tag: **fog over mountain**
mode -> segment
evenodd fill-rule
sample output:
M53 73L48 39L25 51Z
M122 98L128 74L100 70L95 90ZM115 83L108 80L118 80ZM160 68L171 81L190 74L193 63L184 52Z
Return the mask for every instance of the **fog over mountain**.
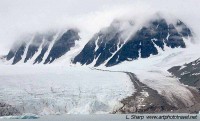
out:
M137 18L139 21L144 19L146 15L155 13L159 12L169 14L178 18L182 20L186 23L197 32L200 32L199 24L196 24L200 18L198 13L200 6L198 0L193 0L189 1L185 0L175 0L177 1L170 0L166 1L152 0L151 1L145 0L126 0L122 2L122 0L115 0L115 3L111 0L95 0L97 1L89 0L80 1L78 0L59 0L55 1L43 0L36 0L32 1L22 0L15 1L7 0L1 0L0 3L0 39L0 55L7 54L14 41L16 41L16 38L24 34L29 33L45 31L49 29L59 29L73 27L77 27L81 29L82 39L86 43L88 40L90 38L102 28L108 26L112 22L114 18L122 17L123 18L130 18L128 17ZM144 14L145 16L140 17Z

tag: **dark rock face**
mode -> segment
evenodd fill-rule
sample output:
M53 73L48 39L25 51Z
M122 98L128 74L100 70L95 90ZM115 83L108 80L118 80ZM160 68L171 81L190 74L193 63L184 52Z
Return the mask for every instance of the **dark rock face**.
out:
M5 103L0 102L0 116L6 116L13 115L17 115L22 114L14 107L12 107L12 106Z
M179 78L180 82L181 82L186 85L192 86L198 88L200 91L200 59L198 59L190 63L186 64L182 66L176 66L169 69L168 71L178 78Z
M36 59L35 58L34 65L36 63L40 63L43 59L43 58L49 47L49 46L53 39L54 35L55 34L50 34L46 36L43 38L47 41L43 41L45 42L43 43L41 52Z
M13 62L11 63L14 64L21 60L22 58L23 53L24 55L24 51L26 47L26 43L24 42L22 43L21 44L19 47L14 47L11 49L6 57L6 59L7 61L13 58L14 58Z
M12 65L13 64L15 64L21 60L23 55L26 48L27 43L25 42L23 42L18 50L16 51Z
M179 47L185 48L186 46L184 42L182 37L184 37L182 35L178 33L178 32L174 26L175 25L170 24L168 27L169 32L169 36L168 39L165 39L166 45L172 48Z
M14 57L16 52L17 52L18 48L18 46L16 44L18 43L14 43L14 45L10 50L6 57L6 59L7 61L13 58ZM16 45L17 47L15 47Z
M52 63L55 59L60 57L70 50L70 48L75 46L75 42L77 39L78 41L80 37L79 36L77 32L73 30L69 30L63 34L60 39L55 42L47 58L44 63L46 64L47 63Z
M14 57L15 53L13 50L10 50L7 56L6 55L6 60L9 60Z
M95 66L98 66L105 62L108 58L110 58L117 49L117 48L121 47L122 43L120 36L120 31L117 30L117 26L115 26L111 25L108 29L107 31L101 31L97 34L87 43L79 55L77 55L74 59L74 63L80 62L82 64L87 64L85 65L92 63L95 59L97 60ZM110 32L107 32L108 31Z
M28 49L26 57L24 61L25 62L26 62L33 57L33 56L38 50L38 49L42 43L43 37L42 35L39 34L35 35L35 36L33 40L29 46Z
M79 55L75 57L74 62L75 63L79 61L83 62L82 63L87 65L88 64L92 63L92 61L93 61L95 57L94 53L96 52L94 51L96 46L95 43L94 38L93 42L92 40L87 43L84 48ZM93 37L95 38L97 37Z
M12 64L14 64L21 60L24 53L24 52L29 40L32 39L28 36L25 36L19 39L19 40L15 42L9 52L6 56L6 60L8 61L12 59L13 58Z
M191 31L183 22L179 20L176 25L181 29L180 34L185 37L187 37L192 36L192 32Z
M112 31L101 32L101 31L95 35L94 36L85 46L81 52L74 58L73 63L77 63L78 62L82 64L86 64L86 65L91 63L96 60L95 66L98 66L104 63L107 66L111 66L115 65L124 61L129 61L134 60L140 57L142 58L146 58L150 56L150 55L154 55L158 54L158 48L159 48L164 51L166 49L163 47L167 46L171 48L175 48L179 47L184 48L186 47L184 40L182 39L193 36L189 28L182 22L178 20L176 24L167 23L165 19L158 19L156 20L150 21L148 26L144 26L133 35L125 42L124 43L124 39L121 37L123 33L124 32L119 30L119 27L113 27L113 22L107 29Z
M32 59L35 54L38 53L40 54L38 55L37 55L33 63L33 64L37 63L41 63L44 59L45 60L44 64L53 62L55 59L60 57L70 50L70 48L75 46L75 41L80 39L78 38L80 38L77 31L72 29L69 29L60 36L54 37L58 34L56 32L50 31L46 33L36 33L32 39L30 38L23 41L16 47L16 44L15 44L6 57L7 60L14 58L12 64L15 64L22 60L22 56L25 55L24 63L25 63ZM49 48L50 52L49 54L48 52L48 57L46 58L44 58L44 56ZM49 46L51 43L53 44L53 47L51 49ZM27 53L25 53L25 49L27 48ZM38 52L39 50L40 47L41 52ZM52 40L55 40L55 43L52 43L54 41Z

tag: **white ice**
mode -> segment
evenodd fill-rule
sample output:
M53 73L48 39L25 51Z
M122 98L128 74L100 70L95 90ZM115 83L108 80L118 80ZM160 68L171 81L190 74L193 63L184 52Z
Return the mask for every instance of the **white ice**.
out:
M134 87L126 74L122 73L114 73L92 70L87 67L81 67L59 66L44 66L40 65L36 66L20 65L11 66L7 65L0 65L0 101L7 103L16 107L23 113L31 113L40 115L59 114L67 113L68 114L83 114L96 113L109 113L113 111L121 106L120 101L124 98L131 95L134 91Z

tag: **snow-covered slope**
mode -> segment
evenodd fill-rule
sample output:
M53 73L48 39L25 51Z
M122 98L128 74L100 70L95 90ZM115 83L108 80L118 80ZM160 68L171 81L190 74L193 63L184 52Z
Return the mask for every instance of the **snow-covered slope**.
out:
M79 43L77 44L76 40L80 40L87 39L79 35L79 31L76 29L68 29L64 31L49 31L42 33L36 33L31 35L27 35L20 38L21 41L16 41L11 49L7 55L6 58L8 64L26 63L35 64L44 64L51 63L57 61L62 63L62 60L65 60L65 64L69 65L71 62L75 63L86 64L86 65L90 64L95 66L104 65L108 66L112 66L125 61L130 61L135 60L139 58L147 58L151 55L156 55L163 51L180 48L186 48L188 43L190 43L193 36L192 32L188 26L180 20L176 18L168 19L171 17L163 17L159 14L154 14L142 21L133 18L127 19L117 19L112 22L108 27L101 29L98 33L94 34L92 38L84 45ZM80 33L85 33L81 31ZM83 49L81 48L83 45Z
M178 65L173 67L168 70L170 72L175 76L183 83L187 85L196 87L198 87L196 88L200 90L200 66L199 68L200 63L200 59L198 59L194 61L183 65Z
M23 38L21 37L22 40L18 41L16 41L6 57L7 62L8 61L10 61L11 64L15 64L19 62L22 63L26 63L28 62L32 64L41 63L48 64L46 63L51 63L58 58L62 56L69 51L70 51L71 48L75 46L75 41L80 39L79 35L78 34L78 30L74 29L67 29L69 30L61 31L48 31L45 33L36 33L32 35L27 35L24 37Z
M198 49L200 45L196 43L197 44L191 44L187 43L188 47L186 48L181 48L175 49L168 51L165 52L163 51L156 55L153 55L148 58L141 58L134 61L126 62L124 62L115 66L111 67L107 67L107 69L114 71L118 70L119 71L128 71L134 73L138 78L138 79L149 87L156 90L160 95L162 95L174 103L179 103L175 101L176 98L183 101L183 102L189 106L190 106L194 105L193 98L196 97L200 97L192 93L188 86L181 83L178 78L173 77L168 71L171 67L184 64L190 62L196 58L196 59L200 57L200 55L198 51ZM106 67L102 66L98 68L104 68Z
M186 41L190 41L192 34L191 30L180 20L175 20L175 22L172 22L159 16L152 16L150 20L148 19L143 23L135 23L134 20L117 20L113 21L109 27L105 28L98 33L94 35L92 39L88 42L80 53L74 58L73 62L75 63L79 62L79 63L88 65L89 64L94 63L94 67L103 64L107 66L111 66L116 65L124 61L131 61L140 58L147 58L151 55L157 55L160 50L164 51L168 48L187 48Z

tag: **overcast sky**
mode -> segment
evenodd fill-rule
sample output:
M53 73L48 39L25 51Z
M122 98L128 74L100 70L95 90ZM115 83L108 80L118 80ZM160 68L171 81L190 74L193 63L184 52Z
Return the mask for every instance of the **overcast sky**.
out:
M6 54L10 48L10 47L19 35L26 33L38 31L44 31L48 29L73 26L77 27L89 34L96 32L101 28L107 26L115 18L121 16L125 14L129 15L136 14L144 17L146 13L153 12L166 12L184 20L185 22L193 28L196 33L200 32L200 19L200 0L0 0L0 54Z

